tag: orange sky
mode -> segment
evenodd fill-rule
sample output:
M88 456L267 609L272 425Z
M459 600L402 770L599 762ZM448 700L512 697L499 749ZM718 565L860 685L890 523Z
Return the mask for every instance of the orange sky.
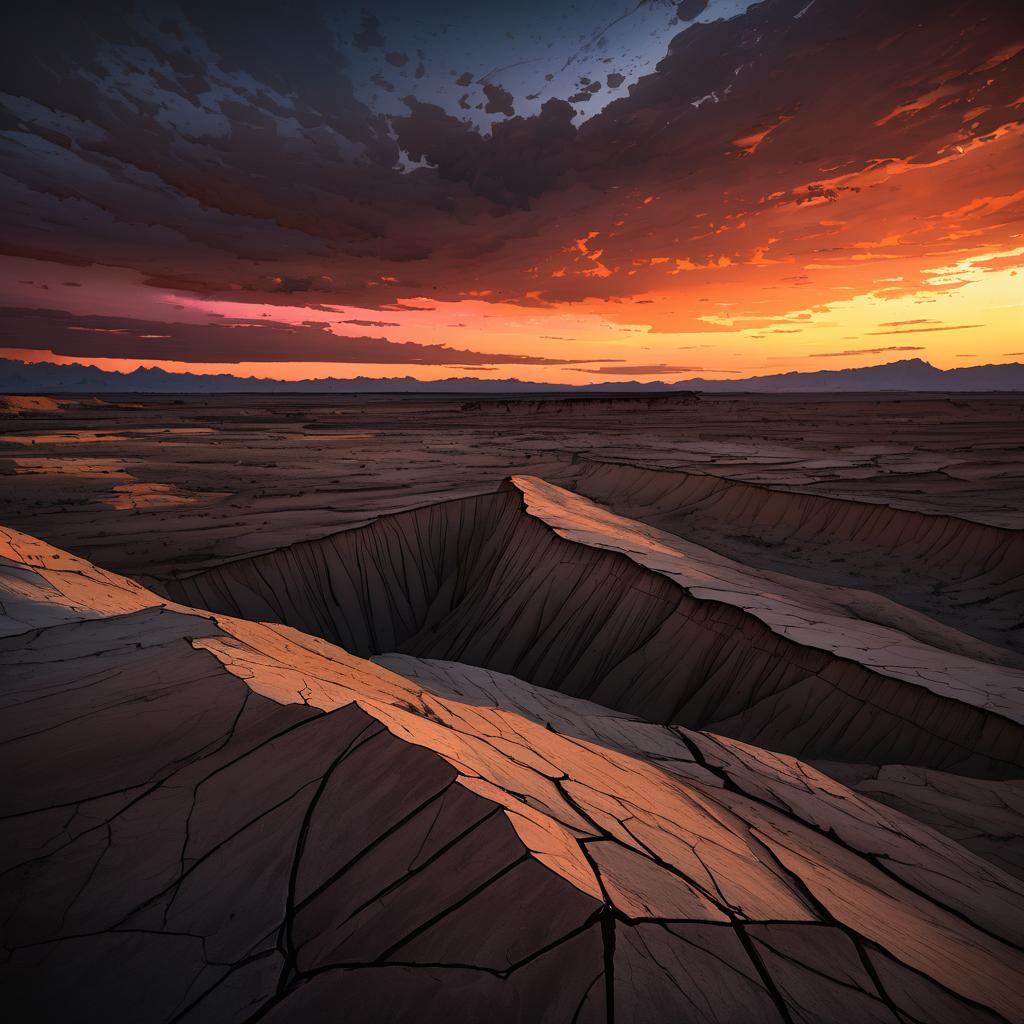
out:
M281 227L289 220L280 210L257 225L281 257L254 257L251 244L210 234L210 212L198 219L187 244L157 244L141 222L130 244L112 229L95 245L64 202L62 228L0 256L0 302L9 307L63 311L82 320L27 337L24 326L0 334L3 355L128 370L140 366L294 379L323 376L507 377L566 384L635 379L732 378L791 370L837 369L918 357L944 368L1024 359L1024 43L1006 39L1006 25L982 21L967 34L952 23L913 27L918 36L888 38L871 28L847 52L832 38L823 41L813 87L783 57L823 29L781 26L774 53L731 73L740 99L720 102L701 93L720 71L692 67L701 49L670 56L630 94L576 129L558 122L567 142L549 175L526 200L501 205L479 180L452 181L448 149L473 138L448 115L433 113L423 171L393 183L377 243L324 241L336 231L324 197L318 237L316 204L303 210L304 242ZM463 354L430 351L417 363L344 355L349 337L457 349ZM237 362L204 362L202 345L177 340L180 325L204 324L223 340L229 319L255 322L230 326ZM501 125L471 150L500 184L510 172ZM247 356L247 340L272 324L294 328L272 358ZM746 44L739 27L709 25L727 70ZM303 358L307 336L322 339L322 324L339 337L336 360ZM503 122L518 147L527 147L540 120L517 118ZM849 71L872 68L877 90ZM854 17L837 4L820 17ZM232 211L242 231L254 230L251 221ZM410 259L402 246L428 246ZM424 196L404 207L411 188Z

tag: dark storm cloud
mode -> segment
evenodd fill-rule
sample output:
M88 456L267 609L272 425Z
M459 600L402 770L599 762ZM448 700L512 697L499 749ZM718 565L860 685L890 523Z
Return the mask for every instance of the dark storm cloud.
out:
M587 361L476 352L439 345L393 342L381 339L340 336L330 331L326 323L311 321L296 325L226 318L213 324L180 323L97 316L76 316L65 311L9 308L0 309L0 347L49 351L64 356L121 358L204 363L271 362L283 361L391 364L450 365L455 361L464 365L509 364L560 365Z
M704 12L708 5L708 0L682 0L676 7L676 16L683 22L691 21Z
M436 105L408 97L403 116L385 117L356 98L340 51L315 6L184 2L155 14L151 5L22 5L6 18L8 50L0 64L0 168L8 177L1 251L75 265L97 262L132 268L161 288L284 302L287 296L315 291L317 299L380 309L402 295L454 300L472 290L525 304L634 296L669 281L694 287L727 257L734 268L771 243L769 258L793 264L823 251L821 242L787 225L785 209L858 202L856 186L816 184L826 168L852 175L883 160L921 166L945 159L950 147L989 137L1019 112L1021 55L990 63L1015 35L1014 6L999 3L973 9L957 3L818 0L800 19L807 0L766 0L735 20L691 23L673 39L656 70L578 127L565 99L549 99L535 117L514 116L513 98L491 82L493 108L503 114L487 135ZM373 51L386 47L375 16L365 11L356 44ZM913 106L933 80L949 83L943 102ZM678 260L691 278L669 278L648 256ZM601 232L591 251L565 256L573 241L591 231ZM708 232L708 216L721 228L744 221L746 233ZM643 216L622 213L645 197L658 198ZM403 170L401 153L424 167ZM778 210L780 219L769 228L759 224ZM884 215L886 193L874 193Z
M382 48L385 44L385 40L379 29L379 21L377 17L364 10L361 14L361 26L358 32L354 33L352 39L356 48L364 52L372 48Z
M435 166L439 175L445 180L462 183L478 195L505 205L524 205L527 199L557 187L570 159L569 148L576 140L576 131L572 124L573 108L563 100L551 99L544 104L539 115L530 118L514 117L494 124L490 137L484 138L469 125L449 115L439 106L421 103L410 96L405 100L411 114L391 120L404 148L413 160L424 159Z
M495 114L500 113L511 118L514 114L514 99L511 93L499 85L492 83L487 83L482 87L487 100L485 108L486 113Z
M82 231L98 243L100 259L121 228L143 230L138 242L113 248L178 248L162 231L187 236L183 248L232 250L227 236L268 251L316 246L316 239L367 238L380 233L379 219L366 205L382 193L381 172L392 173L399 155L384 118L355 100L341 60L313 6L287 10L267 4L246 18L228 5L182 4L177 19L163 19L158 28L141 13L125 18L118 5L98 3L84 9L25 7L14 16L14 34L22 45L0 64L0 88L10 96L2 105L0 125L10 132L3 162L25 165L15 180L36 194L39 206L61 210L72 235ZM29 251L40 246L18 243L20 224L7 237L7 251Z

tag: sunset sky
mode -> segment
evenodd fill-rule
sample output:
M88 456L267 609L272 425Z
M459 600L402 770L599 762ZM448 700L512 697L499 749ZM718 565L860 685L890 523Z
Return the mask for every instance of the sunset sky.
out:
M4 222L0 242L0 356L129 370L141 366L279 378L377 376L508 378L557 383L738 377L791 370L837 369L918 357L943 367L1024 361L1024 20L1019 3L814 0L544 3L373 4L184 3L30 5L9 24L0 69L1 164Z

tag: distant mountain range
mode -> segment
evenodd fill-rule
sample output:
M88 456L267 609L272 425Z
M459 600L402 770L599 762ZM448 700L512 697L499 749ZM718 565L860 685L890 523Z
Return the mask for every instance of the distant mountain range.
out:
M492 394L556 392L653 392L684 389L709 393L732 392L778 393L808 392L924 391L929 392L1024 391L1024 364L1017 362L941 370L917 358L862 368L781 373L731 380L709 380L697 377L671 382L606 382L582 385L556 385L512 379L488 380L468 376L437 381L421 381L411 377L371 378L366 377L310 379L294 381L215 374L174 373L155 368L122 373L79 364L26 363L0 358L0 393L211 393L421 393Z

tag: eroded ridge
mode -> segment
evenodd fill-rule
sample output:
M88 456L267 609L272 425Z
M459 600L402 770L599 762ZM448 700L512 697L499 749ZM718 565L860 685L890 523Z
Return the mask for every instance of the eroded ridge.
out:
M648 723L481 669L398 657L386 659L402 676L289 627L247 622L174 604L21 535L6 533L0 551L0 601L16 595L19 609L0 642L3 705L2 881L0 891L7 998L43 1019L242 1022L328 1019L344 1006L350 1019L617 1021L684 1019L696 1021L1020 1021L1024 892L1017 881L936 832L837 784L806 764L724 738Z
M1024 531L946 515L932 514L886 504L772 487L710 475L639 467L625 464L581 461L574 483L580 492L618 512L707 545L751 565L788 572L829 583L867 587L970 634L1014 652L1024 655Z
M654 721L704 728L798 756L872 764L899 763L994 777L1016 777L1024 765L1024 672L982 660L986 645L873 596L750 569L697 545L602 509L589 500L534 477L514 477L500 492L382 518L365 527L223 566L168 585L172 597L219 612L284 623L330 640L363 657L390 650L484 666ZM859 614L866 600L883 621L865 621Z
M865 765L820 761L813 767L867 796L897 809L951 837L980 856L1020 878L1024 878L1024 779L1000 780L982 779L905 765ZM453 662L419 659L400 654L384 654L371 660L428 687L432 692L470 703L504 707L565 733L638 754L672 771L675 763L671 751L662 747L662 726L524 683L508 675Z

